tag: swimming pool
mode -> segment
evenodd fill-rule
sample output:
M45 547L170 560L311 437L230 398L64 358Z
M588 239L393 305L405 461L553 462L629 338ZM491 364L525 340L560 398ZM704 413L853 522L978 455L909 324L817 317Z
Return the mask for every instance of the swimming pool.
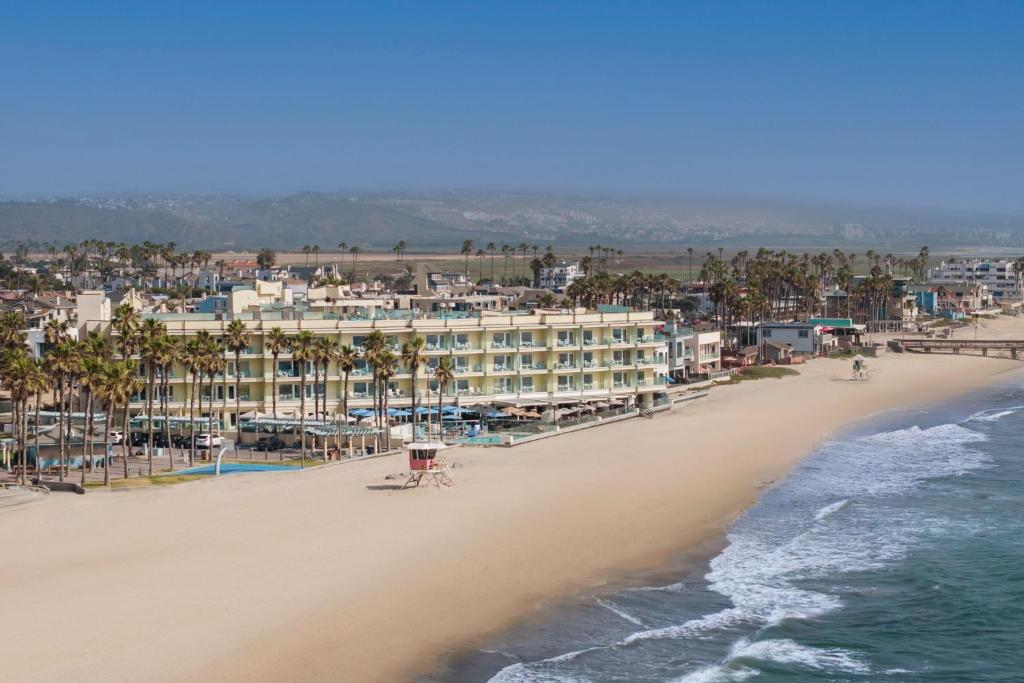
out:
M284 471L290 471L297 468L287 466L252 463L222 463L220 469L221 474L226 474L234 472ZM172 474L181 475L203 475L215 473L215 464L209 464L176 471Z

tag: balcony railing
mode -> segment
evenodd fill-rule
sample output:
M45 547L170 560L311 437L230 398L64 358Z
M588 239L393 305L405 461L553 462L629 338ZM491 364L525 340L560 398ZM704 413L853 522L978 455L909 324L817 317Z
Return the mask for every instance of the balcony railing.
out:
M582 341L583 346L591 346L596 344L597 342L594 338L590 337L584 337Z

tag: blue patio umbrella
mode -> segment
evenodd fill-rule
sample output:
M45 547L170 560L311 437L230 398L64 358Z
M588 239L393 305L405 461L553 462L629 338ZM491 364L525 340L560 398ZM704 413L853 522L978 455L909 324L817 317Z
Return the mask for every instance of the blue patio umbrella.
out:
M436 415L438 412L436 408L427 408L423 406L417 407L415 412L419 415L423 415L427 414Z
M462 407L449 405L442 408L442 412L447 414L460 415L465 412L472 412Z
M369 417L375 415L374 411L367 409L361 408L359 409L351 410L350 413L353 416L362 418L363 417Z
M410 411L402 409L392 408L388 408L387 411L388 415L394 417L405 417L413 415Z

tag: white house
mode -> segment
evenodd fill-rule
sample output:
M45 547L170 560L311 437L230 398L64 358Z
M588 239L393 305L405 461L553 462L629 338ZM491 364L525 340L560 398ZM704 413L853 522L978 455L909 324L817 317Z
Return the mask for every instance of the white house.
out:
M838 348L838 339L830 333L831 328L817 322L794 322L790 323L774 322L766 322L761 325L758 331L758 344L769 342L777 344L790 344L794 353L813 355L821 355Z
M581 278L585 275L580 268L578 261L571 264L563 260L552 267L541 267L538 273L539 287L556 290L561 290L567 287L576 280Z

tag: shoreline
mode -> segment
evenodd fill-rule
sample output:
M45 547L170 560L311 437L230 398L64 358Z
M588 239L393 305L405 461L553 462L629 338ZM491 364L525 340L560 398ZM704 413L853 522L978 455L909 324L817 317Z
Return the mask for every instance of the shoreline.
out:
M609 593L639 588L646 590L656 586L666 586L680 582L688 585L689 580L702 580L710 562L729 546L727 535L732 526L760 503L762 496L780 486L785 486L797 469L810 458L820 454L828 441L835 437L855 438L865 431L876 434L876 428L889 429L886 424L899 416L949 404L953 401L1012 383L1014 375L1024 375L1024 363L1018 368L1009 368L992 376L994 380L981 388L973 387L921 403L889 408L857 416L828 434L821 441L791 463L788 470L776 478L756 486L757 492L750 504L736 512L723 526L719 532L686 544L670 555L659 565L634 570L584 588L575 593L558 596L485 635L467 642L440 656L436 666L431 672L420 672L411 679L413 683L448 683L452 681L488 680L478 676L479 659L483 653L501 654L499 650L486 649L496 645L496 640L510 633L513 638L534 625L549 628L565 623L565 610L576 610L595 598L607 598ZM499 669L489 673L495 675Z
M673 556L720 536L761 495L765 483L779 481L831 434L884 411L936 402L989 385L1023 365L1004 359L894 354L870 361L871 382L834 382L848 368L845 361L819 360L799 368L801 376L720 387L706 400L648 420L637 419L507 449L457 450L456 489L396 492L384 477L405 469L399 457L298 474L286 483L279 474L239 475L126 497L90 494L85 500L56 499L5 511L9 521L0 531L0 543L23 554L0 571L9 595L6 613L17 616L19 627L0 647L9 680L239 680L404 680L433 672L454 651L483 641L557 599L615 583L616 578L662 566ZM188 659L177 650L191 642ZM215 636L216 648L202 645Z

